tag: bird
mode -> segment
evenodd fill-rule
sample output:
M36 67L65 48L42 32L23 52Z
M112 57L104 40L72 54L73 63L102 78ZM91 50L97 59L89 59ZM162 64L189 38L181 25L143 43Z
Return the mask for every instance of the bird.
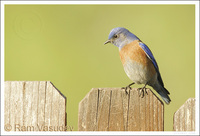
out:
M171 100L169 96L170 94L168 90L164 87L164 84L159 71L159 68L155 59L151 51L147 45L140 40L137 36L132 33L127 29L123 27L116 27L118 28L113 28L110 32L108 39L104 44L104 45L110 43L118 47L119 49L119 53L122 64L124 68L124 70L127 75L133 82L127 86L126 87L122 87L122 89L126 89L125 90L128 95L128 89L131 89L131 86L135 84L144 84L144 87L140 88L139 87L140 92L139 96L143 93L142 97L144 97L144 93L148 94L146 90L146 86L148 85L150 86L159 94L166 104L170 104Z

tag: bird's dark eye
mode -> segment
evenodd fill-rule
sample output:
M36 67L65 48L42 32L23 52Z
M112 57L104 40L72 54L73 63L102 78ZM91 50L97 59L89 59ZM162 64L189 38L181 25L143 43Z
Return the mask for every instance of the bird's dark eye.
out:
M118 35L114 35L114 38L118 38Z

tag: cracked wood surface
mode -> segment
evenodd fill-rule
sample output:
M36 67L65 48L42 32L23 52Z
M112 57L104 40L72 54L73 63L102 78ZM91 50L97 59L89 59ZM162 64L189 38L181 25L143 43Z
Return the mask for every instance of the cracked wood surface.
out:
M43 127L46 126L66 126L66 97L57 89L55 87L50 81L5 81L4 85L4 120L4 124L7 125L11 125L12 129L9 131L18 131L22 130L21 126L22 127L25 126L23 130L30 131L41 131L41 129L47 129Z
M129 90L129 94L126 94L125 91L120 88L93 88L82 100L79 104L78 123L78 130L81 131L164 131L164 109L162 101L161 102L150 89L147 89L148 96L146 94L143 98L139 97L137 89Z
M174 131L195 131L195 98L190 98L175 112L174 117L174 125L173 127Z

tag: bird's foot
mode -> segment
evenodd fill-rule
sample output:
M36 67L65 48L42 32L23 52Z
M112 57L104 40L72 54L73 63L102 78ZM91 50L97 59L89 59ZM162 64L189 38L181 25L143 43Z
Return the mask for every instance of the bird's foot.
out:
M127 91L133 89L129 86L125 86L127 87L123 87L120 89L125 89L126 94L128 95L130 93Z
M120 88L123 89L125 89L125 91L127 95L129 94L128 91L129 90L130 92L131 88L132 90L131 85L136 84L134 82L125 87Z
M140 97L140 95L142 99L146 93L148 96L148 94L146 90L147 88L144 86L143 88L139 88L137 89L139 94L139 98ZM141 95L142 95L143 96L141 96Z

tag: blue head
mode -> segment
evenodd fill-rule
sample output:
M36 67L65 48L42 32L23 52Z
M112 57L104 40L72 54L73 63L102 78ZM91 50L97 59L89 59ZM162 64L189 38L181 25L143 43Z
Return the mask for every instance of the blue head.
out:
M139 40L139 38L130 32L126 29L122 27L118 27L113 29L112 29L109 35L108 40L103 44L111 43L116 46L120 49L125 45L130 43L131 42L135 40Z

